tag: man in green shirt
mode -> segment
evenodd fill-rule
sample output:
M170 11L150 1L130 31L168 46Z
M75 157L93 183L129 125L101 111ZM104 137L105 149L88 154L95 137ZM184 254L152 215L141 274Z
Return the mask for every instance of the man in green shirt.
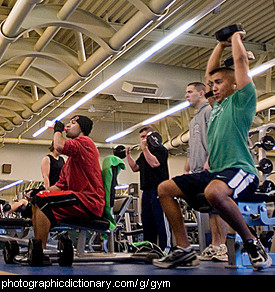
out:
M249 255L254 270L271 267L272 261L261 244L249 230L235 202L249 198L257 188L259 180L257 172L247 146L248 134L256 109L256 93L252 80L247 74L249 70L247 53L242 42L243 32L235 32L229 41L218 43L209 59L206 71L206 83L212 83L215 102L209 120L207 135L207 144L209 155L209 169L200 173L177 176L160 184L158 190L159 198L175 236L178 247L170 254L162 259L153 261L154 265L163 268L168 268L180 266L194 266L199 264L196 254L189 243L180 208L174 197L183 197L191 206L196 204L196 197L198 193L204 193L206 200L229 225L241 235L245 248ZM232 52L234 63L234 70L226 68L220 68L220 62L224 48L232 45Z

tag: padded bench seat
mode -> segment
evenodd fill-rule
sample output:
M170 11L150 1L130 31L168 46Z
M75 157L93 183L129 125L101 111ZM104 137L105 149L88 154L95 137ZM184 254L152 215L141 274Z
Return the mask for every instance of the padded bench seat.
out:
M108 220L104 218L96 219L87 219L71 218L69 219L64 220L60 223L60 227L64 226L68 226L73 228L90 229L100 231L108 231L109 229L109 224L110 224Z

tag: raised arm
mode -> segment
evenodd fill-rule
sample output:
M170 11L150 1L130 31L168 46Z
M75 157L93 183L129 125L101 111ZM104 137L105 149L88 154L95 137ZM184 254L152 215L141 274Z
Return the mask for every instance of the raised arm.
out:
M209 92L210 90L209 84L208 84L210 79L210 75L209 73L215 69L220 68L221 66L221 61L223 52L225 48L230 46L231 44L230 42L226 41L224 42L219 42L214 49L208 61L206 69L205 76L206 92Z
M242 32L238 32L234 33L231 39L232 48L232 52L234 63L235 76L237 87L238 90L242 88L252 81L252 77L251 79L247 74L249 70L249 62L247 53L245 48L242 42L242 37L245 36L245 32L241 31Z
M64 124L62 122L58 121L56 121L54 128L54 146L56 150L60 153L62 153L66 139L62 136L62 132L64 131Z

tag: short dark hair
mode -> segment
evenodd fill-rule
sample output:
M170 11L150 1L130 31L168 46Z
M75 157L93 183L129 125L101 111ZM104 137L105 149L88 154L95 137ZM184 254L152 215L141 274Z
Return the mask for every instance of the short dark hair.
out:
M225 73L229 72L233 73L235 72L233 68L227 67L221 67L217 68L213 70L208 74L213 75L218 72L227 72Z
M142 133L143 131L150 132L154 132L154 129L152 127L148 126L145 127L141 128L143 129L140 129L139 133Z
M205 94L206 90L206 87L204 83L200 82L192 82L187 85L188 86L193 86L195 87L197 91L203 91Z

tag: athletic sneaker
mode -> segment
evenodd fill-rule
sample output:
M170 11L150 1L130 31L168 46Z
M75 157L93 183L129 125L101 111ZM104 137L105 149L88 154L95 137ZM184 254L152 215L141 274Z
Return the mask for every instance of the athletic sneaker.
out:
M177 247L173 252L166 256L160 259L154 259L153 261L153 265L154 265L161 268L173 268L180 267L185 268L183 267L190 268L199 265L199 260L198 260L196 252L191 248L190 247L190 251L186 251L179 247Z
M199 260L206 261L212 261L213 258L217 253L219 249L219 247L217 246L215 246L211 244L203 250L202 253L198 256Z
M272 264L272 260L268 254L266 252L263 246L259 240L255 238L256 239L251 239L247 241L244 243L244 247L247 252L249 255L250 260L254 270L259 270L267 268L271 266Z
M202 253L198 256L199 260L204 261L220 261L225 262L223 261L228 261L227 248L225 244L221 244L220 246L215 246L211 244L209 246L204 249Z
M213 256L212 261L219 262L226 262L228 261L227 246L225 244L221 244L219 247L218 251L217 251L216 255Z

